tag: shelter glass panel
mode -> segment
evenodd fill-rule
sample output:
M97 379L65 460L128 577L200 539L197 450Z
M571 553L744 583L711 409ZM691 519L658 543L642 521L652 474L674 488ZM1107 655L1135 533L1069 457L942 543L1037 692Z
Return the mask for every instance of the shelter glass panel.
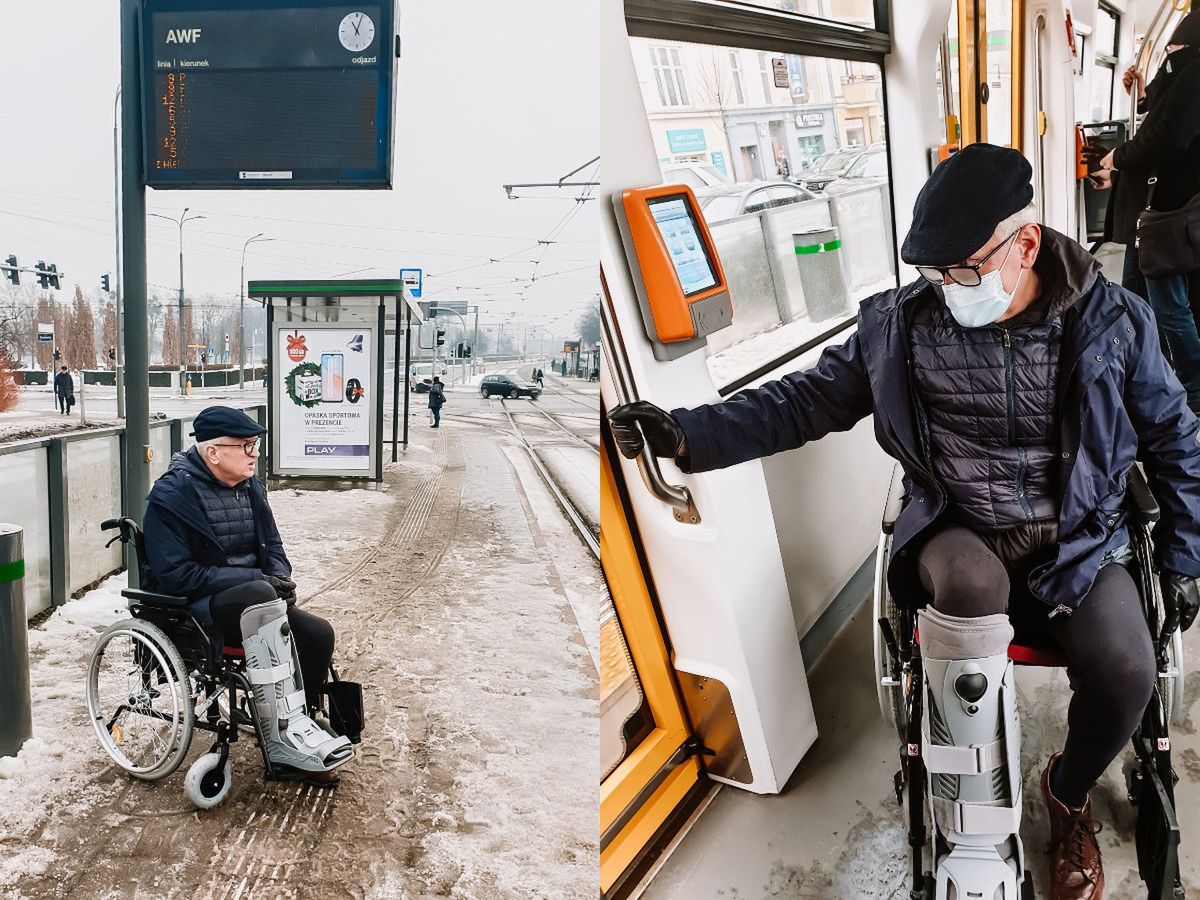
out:
M664 183L692 185L724 266L734 310L733 325L709 336L707 362L716 384L723 387L784 356L853 317L859 299L896 285L882 74L877 65L857 61L670 41L691 106L686 115L662 106L651 51L665 42L633 37L633 56Z
M27 450L0 455L0 483L5 485L5 520L23 528L23 550L25 562L24 590L27 616L31 617L51 607L50 540L48 498L48 452L46 447L35 447Z
M100 531L99 525L103 520L120 515L121 478L119 436L109 435L65 443L67 477L67 502L70 512L67 544L70 558L70 590L74 592L119 568L122 562L120 542L105 547L112 534Z

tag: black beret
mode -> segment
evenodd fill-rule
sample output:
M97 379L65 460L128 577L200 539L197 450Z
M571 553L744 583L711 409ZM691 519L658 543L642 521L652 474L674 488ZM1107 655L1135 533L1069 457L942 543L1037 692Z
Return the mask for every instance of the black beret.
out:
M211 440L225 436L239 438L258 436L264 434L267 430L243 411L223 406L212 406L203 410L194 417L192 433L198 442Z
M1191 12L1182 19L1170 38L1167 42L1168 45L1185 45L1192 46L1200 44L1200 13Z
M918 194L911 226L901 249L901 260L912 265L948 265L965 260L986 244L1001 221L1027 206L1033 198L1031 165L1019 151L984 143L975 143L965 147L937 166Z

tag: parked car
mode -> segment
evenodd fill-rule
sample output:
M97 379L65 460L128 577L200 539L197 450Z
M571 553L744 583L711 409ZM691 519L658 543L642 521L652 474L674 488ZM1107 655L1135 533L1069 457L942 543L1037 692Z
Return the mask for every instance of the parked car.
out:
M669 163L661 168L664 184L684 184L690 187L695 191L703 188L728 186L730 182L727 176L712 164L699 162Z
M707 189L695 192L707 223L711 223L739 216L814 199L814 194L788 181L764 182L760 181L735 185L725 189Z
M843 176L829 183L825 188L825 194L837 194L871 184L885 183L888 179L888 161L886 147L872 147L857 158Z
M794 175L791 180L812 192L820 192L835 179L845 174L855 161L867 152L868 148L860 146L854 146L830 151L818 157L811 168Z
M480 384L480 397L487 398L497 395L511 399L516 399L523 396L536 400L540 395L541 389L536 383L521 380L512 375L498 374L484 376Z

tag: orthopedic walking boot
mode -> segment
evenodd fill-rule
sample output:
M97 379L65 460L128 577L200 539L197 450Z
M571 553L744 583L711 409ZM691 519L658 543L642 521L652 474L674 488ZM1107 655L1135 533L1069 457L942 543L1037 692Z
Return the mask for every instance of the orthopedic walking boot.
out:
M278 599L246 608L240 618L248 679L253 687L253 712L266 744L267 757L274 764L305 772L329 772L353 758L353 750L348 738L330 735L307 714L304 688L298 657L287 618L285 601Z
M1022 781L1020 775L1020 735L1013 670L1006 653L1014 632L1005 614L966 618L946 615L929 606L918 613L926 713L922 718L922 755L927 770L929 802L937 835L934 857L935 900L1019 900L1024 873L1023 849L1019 835L1022 803Z
M1042 776L1041 787L1048 808L1051 831L1050 858L1050 900L1103 900L1104 880L1101 852L1095 836L1102 827L1091 819L1090 795L1078 812L1063 804L1051 793L1050 776L1062 753L1057 752L1051 758Z

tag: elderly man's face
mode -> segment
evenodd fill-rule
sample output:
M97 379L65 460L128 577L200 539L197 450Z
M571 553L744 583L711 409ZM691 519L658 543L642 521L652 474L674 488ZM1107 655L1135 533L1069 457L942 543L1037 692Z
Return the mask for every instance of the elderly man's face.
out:
M223 483L232 486L253 477L259 455L260 439L256 437L252 438L223 436L205 448L205 460L214 476Z

